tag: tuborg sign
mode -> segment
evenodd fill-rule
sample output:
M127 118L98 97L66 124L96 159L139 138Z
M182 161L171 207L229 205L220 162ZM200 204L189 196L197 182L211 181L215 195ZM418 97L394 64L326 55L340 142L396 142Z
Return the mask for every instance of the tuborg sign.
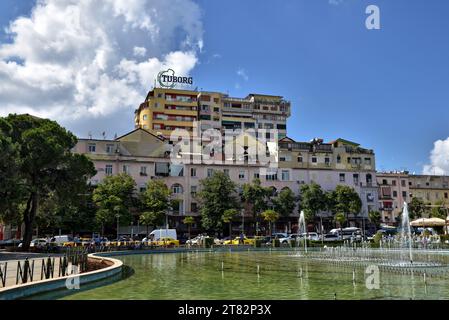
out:
M193 78L191 77L187 77L175 76L175 71L171 69L167 69L169 70L159 72L157 78L158 81L161 87L168 88L173 88L178 84L187 84L191 85L193 82Z

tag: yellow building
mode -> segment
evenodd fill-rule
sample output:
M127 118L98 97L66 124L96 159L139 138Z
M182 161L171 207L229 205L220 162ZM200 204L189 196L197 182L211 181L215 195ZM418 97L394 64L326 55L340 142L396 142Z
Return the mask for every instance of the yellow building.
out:
M216 92L181 90L177 89L155 88L148 93L145 100L135 112L135 126L148 130L157 135L168 137L175 128L185 129L191 133L194 128L194 122L199 121L198 125L202 131L212 128L221 130L256 129L277 129L279 139L286 137L286 125L287 119L290 115L290 102L284 100L282 96L251 94L244 98L235 98L223 93Z

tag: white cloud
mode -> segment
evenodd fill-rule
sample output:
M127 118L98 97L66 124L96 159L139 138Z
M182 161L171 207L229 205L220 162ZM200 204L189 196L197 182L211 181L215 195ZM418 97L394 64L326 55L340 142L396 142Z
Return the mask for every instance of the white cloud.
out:
M449 137L445 140L438 140L434 142L434 147L430 154L430 164L424 165L423 170L423 174L440 175L449 175Z
M84 120L104 116L110 117L125 110L131 113L143 99L153 83L155 75L161 70L170 67L180 75L188 75L198 62L197 54L203 48L201 14L199 6L190 0L105 0L101 1L81 0L38 0L29 17L19 17L6 28L12 43L0 43L0 116L10 113L30 113L38 116L49 117L75 128Z
M134 56L139 57L139 56L141 57L145 56L146 52L146 48L142 47L135 47L134 46L133 51Z
M249 78L245 70L246 69L240 68L237 71L237 75L241 77L246 81L248 81Z
M344 2L342 1L344 0L329 0L329 2L328 0L329 4L337 6L338 5Z

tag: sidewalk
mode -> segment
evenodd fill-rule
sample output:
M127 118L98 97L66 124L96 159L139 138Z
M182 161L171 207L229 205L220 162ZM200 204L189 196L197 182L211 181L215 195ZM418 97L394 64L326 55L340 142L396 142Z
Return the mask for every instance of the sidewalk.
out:
M0 252L0 271L3 272L5 271L5 263L7 267L6 270L6 276L5 287L16 285L17 271L18 267L18 263L20 260L22 268L24 267L24 262L27 257L30 263L30 268L32 268L33 260L34 262L33 277L32 282L30 277L28 277L28 283L38 281L45 279L45 274L41 279L42 265L43 260L47 260L49 254L20 253L10 253ZM61 255L50 254L52 262L54 258L54 278L59 278L59 256ZM0 278L0 289L3 289L3 284ZM19 275L19 280L18 284L22 284L22 280ZM69 264L68 270L71 270L71 265Z

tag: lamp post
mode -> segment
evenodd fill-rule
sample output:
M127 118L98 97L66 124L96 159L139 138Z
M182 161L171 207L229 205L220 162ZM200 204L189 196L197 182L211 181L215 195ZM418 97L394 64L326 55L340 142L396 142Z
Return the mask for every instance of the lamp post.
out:
M116 214L117 222L117 241L119 241L119 219L120 215L118 214Z

